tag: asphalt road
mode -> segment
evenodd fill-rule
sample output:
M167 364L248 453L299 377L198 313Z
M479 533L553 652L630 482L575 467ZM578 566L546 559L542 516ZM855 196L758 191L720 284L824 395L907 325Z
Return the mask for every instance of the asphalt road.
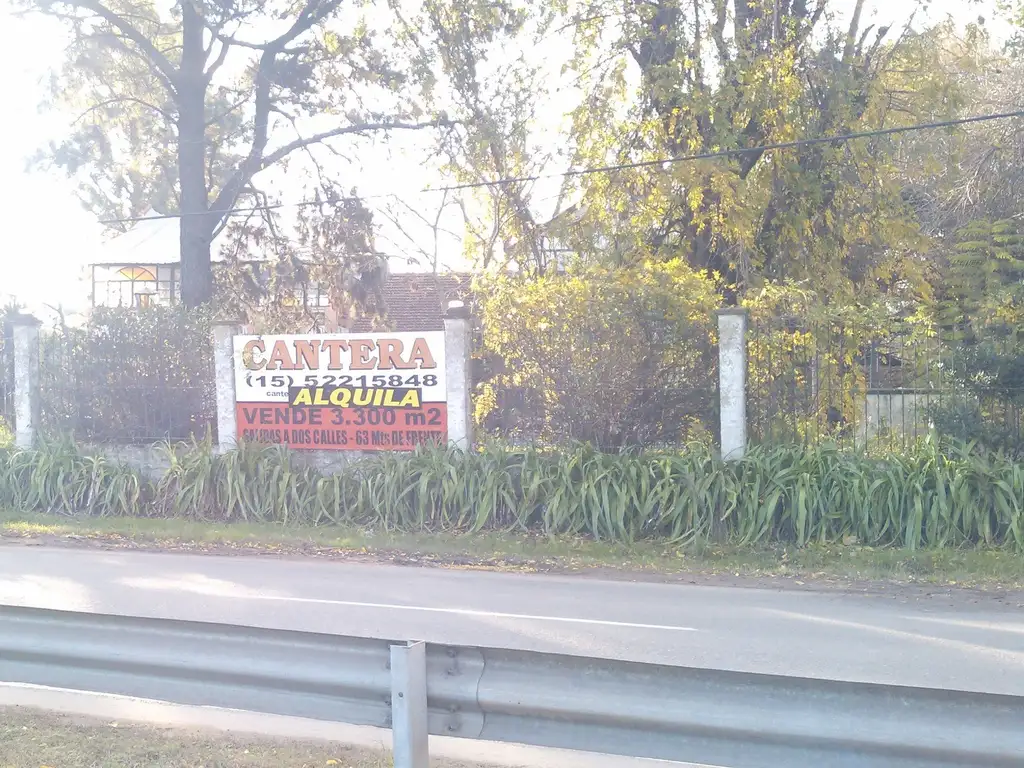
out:
M83 611L197 620L357 635L507 647L720 669L1024 695L1024 607L1009 601L941 595L910 596L751 589L607 581L583 577L562 577L280 559L96 551L0 546L0 603Z

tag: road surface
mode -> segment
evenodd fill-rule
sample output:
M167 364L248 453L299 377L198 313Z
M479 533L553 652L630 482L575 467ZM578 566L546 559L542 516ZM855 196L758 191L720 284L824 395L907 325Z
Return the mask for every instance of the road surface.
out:
M492 646L742 671L1024 695L1024 608L1009 601L943 597L899 597L831 591L808 592L607 581L585 577L532 575L257 557L233 557L0 546L0 603L82 611L196 620L356 635Z

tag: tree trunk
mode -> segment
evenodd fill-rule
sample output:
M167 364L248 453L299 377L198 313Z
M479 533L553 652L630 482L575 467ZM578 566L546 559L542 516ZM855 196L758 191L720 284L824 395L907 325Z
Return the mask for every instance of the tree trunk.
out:
M206 84L204 70L206 56L203 45L203 24L193 2L186 0L182 4L182 57L178 87L178 149L180 193L180 234L181 298L186 307L196 307L207 303L213 298L213 279L211 263L212 222L208 209L208 193L206 180L205 101Z

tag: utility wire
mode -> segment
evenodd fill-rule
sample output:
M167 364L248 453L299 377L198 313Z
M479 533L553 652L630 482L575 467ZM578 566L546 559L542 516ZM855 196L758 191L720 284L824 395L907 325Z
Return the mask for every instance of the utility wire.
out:
M420 193L449 192L559 178L575 177L626 170L664 166L676 163L718 159L829 144L837 145L856 140L947 128L1007 119L1024 118L1024 110L987 114L955 119L830 136L816 137L748 147L722 150L643 161L570 170L554 173L522 176L422 189ZM313 200L191 213L164 214L152 216L101 220L103 224L129 223L165 219L178 219L188 215L199 216L215 215L222 216L286 208L327 205L345 200L364 200L391 197L390 193L323 200Z

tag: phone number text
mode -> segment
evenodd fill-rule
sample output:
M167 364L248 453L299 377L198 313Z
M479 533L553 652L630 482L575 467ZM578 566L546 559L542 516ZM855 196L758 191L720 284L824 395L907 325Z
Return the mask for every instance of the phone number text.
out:
M345 387L380 388L384 387L401 388L432 387L438 385L438 377L433 374L421 375L417 374L407 375L394 374L388 375L362 375L308 374L300 377L284 374L271 375L247 373L244 380L248 387L266 389L285 389L293 387Z

